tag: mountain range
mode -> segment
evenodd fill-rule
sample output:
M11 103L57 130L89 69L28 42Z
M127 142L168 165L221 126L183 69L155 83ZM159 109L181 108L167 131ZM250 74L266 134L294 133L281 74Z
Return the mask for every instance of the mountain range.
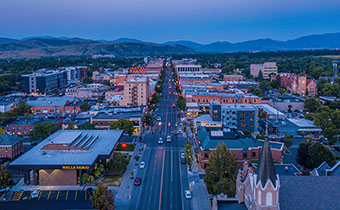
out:
M340 48L340 33L330 33L324 34L304 36L299 38L285 41L279 41L271 39L259 39L241 42L233 43L225 41L221 42L215 42L208 44L201 44L196 42L184 40L178 41L170 41L163 43L154 43L146 42L136 39L126 38L122 38L114 40L94 40L78 38L56 37L47 36L33 37L27 37L22 39L0 38L0 58L35 58L53 56L87 56L101 54L112 54L118 56L142 56L149 55L153 56L164 55L182 54L205 53L247 52L262 51L277 51L300 50L323 49L336 49Z

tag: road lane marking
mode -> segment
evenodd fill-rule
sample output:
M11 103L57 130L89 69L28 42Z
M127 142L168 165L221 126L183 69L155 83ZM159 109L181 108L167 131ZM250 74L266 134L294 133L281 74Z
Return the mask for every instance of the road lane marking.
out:
M31 200L32 192L34 191L31 191L29 198L29 200Z
M171 182L173 182L173 150L171 150Z
M184 209L184 205L183 194L184 193L182 187L183 183L182 182L182 178L181 165L180 158L178 158L179 164L180 177L180 181L181 185L180 186L181 195L180 198L181 196L182 208L180 209Z
M163 178L164 174L164 168L165 154L165 150L163 150L163 154L162 169L161 182L160 191L159 206L159 210L161 210L162 193Z
M75 201L77 198L77 190L75 193Z
M87 198L87 191L85 189L85 201Z
M59 190L56 197L56 199L57 201L60 193L60 192Z
M67 191L66 194L66 201L68 199L68 195L69 191Z
M50 190L47 198L47 200L49 200L51 193L51 192Z
M42 192L41 190L40 193L38 197L38 199L39 201L42 193Z

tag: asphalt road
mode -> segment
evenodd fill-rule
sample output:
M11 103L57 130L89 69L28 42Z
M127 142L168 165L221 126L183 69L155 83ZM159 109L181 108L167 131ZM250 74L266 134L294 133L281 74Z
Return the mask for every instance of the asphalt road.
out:
M176 95L175 84L170 69L166 69L166 77L163 84L163 89L162 100L158 106L159 107L156 115L161 116L161 124L157 123L152 129L153 133L146 134L143 141L146 145L141 161L145 161L145 169L138 169L137 175L142 177L142 185L133 187L129 209L133 210L135 209L162 210L167 209L172 210L191 209L190 205L190 201L185 198L184 194L184 190L189 189L187 177L187 167L180 162L180 152L184 151L185 139L181 134L173 135L173 132L179 128L180 120L177 116L177 109L172 107L172 104L176 103ZM169 134L172 139L171 143L166 143L166 138ZM163 138L164 143L159 145L158 143L159 137Z

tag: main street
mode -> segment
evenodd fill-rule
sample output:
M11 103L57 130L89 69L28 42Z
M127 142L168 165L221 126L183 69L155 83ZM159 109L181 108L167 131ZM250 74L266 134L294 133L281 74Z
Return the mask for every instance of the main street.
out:
M177 136L172 133L179 128L180 120L177 116L178 110L171 105L176 103L176 96L175 83L171 74L171 70L167 67L166 72L166 76L163 83L162 101L159 103L156 115L161 117L161 122L156 124L144 137L143 142L146 146L140 161L145 161L145 169L138 169L137 174L142 177L142 182L141 186L134 186L132 190L130 208L131 210L136 209L141 210L145 209L150 210L172 209L176 210L187 209L191 209L190 204L190 200L187 200L184 195L184 190L189 189L187 177L187 165L181 164L180 153L184 151L185 139L180 132ZM171 143L166 143L166 138L169 134L172 139ZM164 140L164 144L157 144L160 137Z

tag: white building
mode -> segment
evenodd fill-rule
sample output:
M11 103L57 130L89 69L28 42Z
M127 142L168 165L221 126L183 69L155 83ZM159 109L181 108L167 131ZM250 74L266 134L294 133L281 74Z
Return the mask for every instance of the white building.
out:
M258 76L261 71L264 79L269 79L269 75L271 74L275 74L275 76L278 72L278 67L277 67L275 62L266 62L263 64L251 64L250 67L250 74L255 78L259 77Z

